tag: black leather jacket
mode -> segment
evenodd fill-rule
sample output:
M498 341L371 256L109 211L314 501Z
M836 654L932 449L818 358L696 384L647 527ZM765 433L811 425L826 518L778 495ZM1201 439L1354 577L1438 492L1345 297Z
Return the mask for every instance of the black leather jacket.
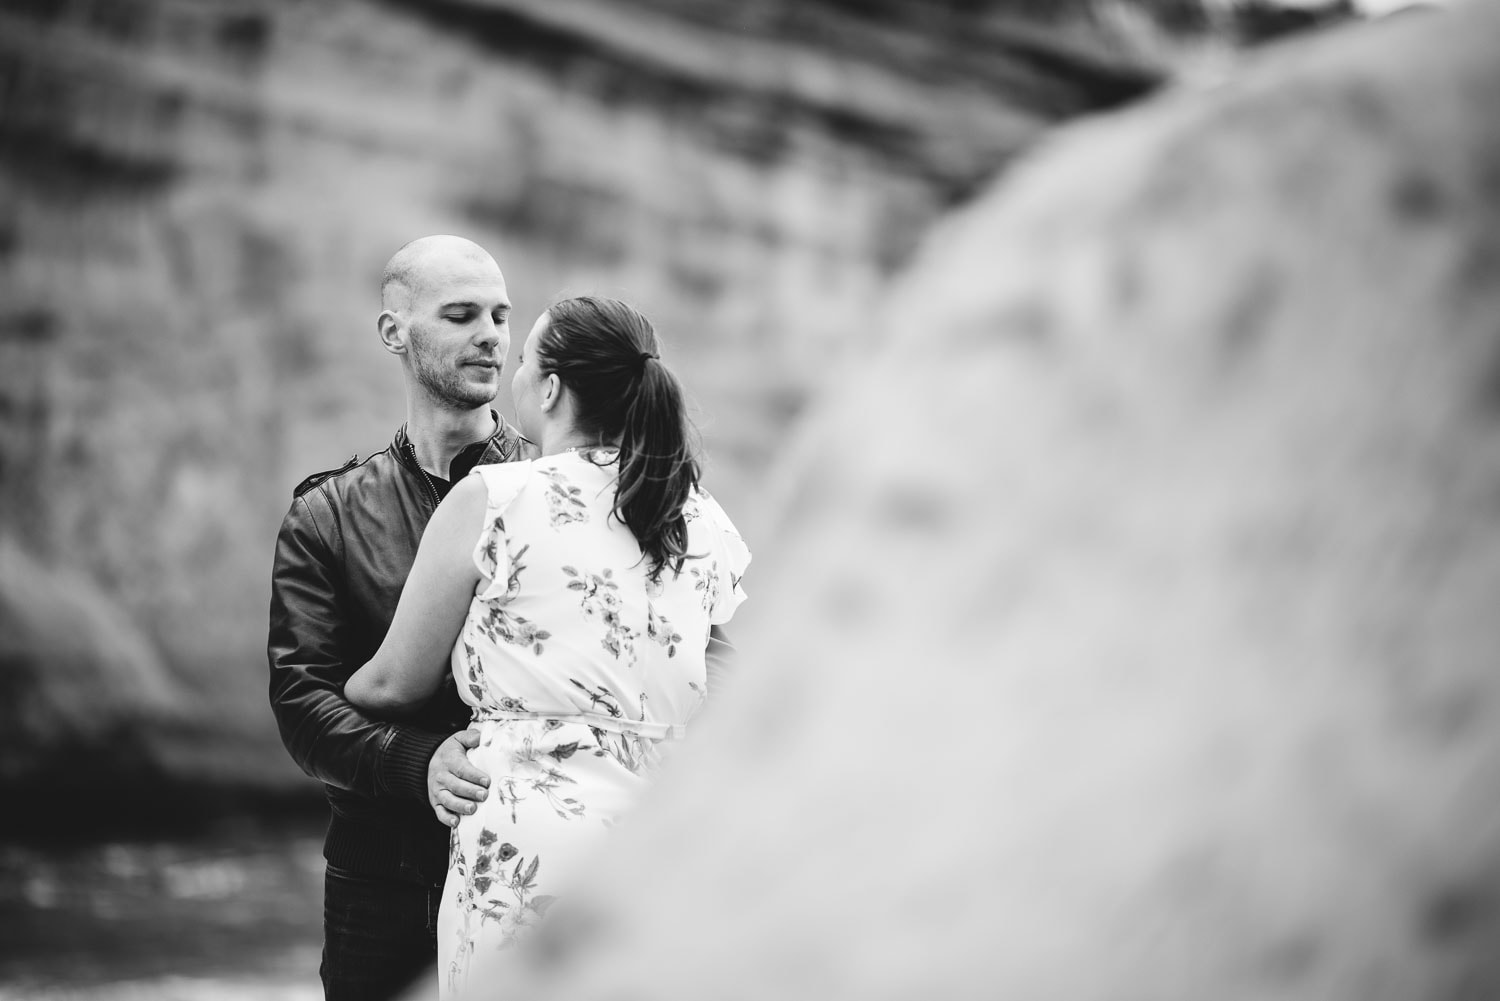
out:
M349 676L375 653L387 632L422 533L440 498L434 484L419 465L403 428L389 447L365 460L307 478L296 489L276 543L269 628L270 700L286 747L303 770L324 782L333 817L325 844L325 857L334 866L364 874L407 878L441 885L447 868L448 830L435 817L427 801L426 778L430 757L445 738L468 725L469 710L458 697L450 679L420 712L398 724L369 718L345 700L341 691ZM450 482L457 482L476 465L520 458L522 438L498 417L495 436L462 449L450 466Z

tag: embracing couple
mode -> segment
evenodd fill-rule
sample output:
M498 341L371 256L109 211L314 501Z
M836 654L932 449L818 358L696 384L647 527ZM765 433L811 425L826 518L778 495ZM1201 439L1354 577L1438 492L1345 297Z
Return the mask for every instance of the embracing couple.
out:
M326 838L324 986L328 1001L392 998L436 961L443 998L485 997L500 987L488 973L500 950L541 917L646 783L661 755L713 692L729 650L720 631L744 596L739 584L750 555L721 508L700 489L681 389L645 316L619 301L581 297L554 303L526 337L511 387L518 429L491 410L510 345L510 304L500 268L480 246L456 237L434 235L401 247L384 270L377 327L382 344L403 365L408 419L386 450L302 481L277 538L269 627L270 698L284 741L301 768L325 783L333 814Z

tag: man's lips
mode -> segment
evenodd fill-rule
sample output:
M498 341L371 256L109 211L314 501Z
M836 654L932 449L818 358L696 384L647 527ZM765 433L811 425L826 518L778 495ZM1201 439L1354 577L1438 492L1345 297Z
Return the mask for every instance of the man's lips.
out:
M500 368L500 362L489 359L471 359L461 363L462 365L467 366L495 369Z

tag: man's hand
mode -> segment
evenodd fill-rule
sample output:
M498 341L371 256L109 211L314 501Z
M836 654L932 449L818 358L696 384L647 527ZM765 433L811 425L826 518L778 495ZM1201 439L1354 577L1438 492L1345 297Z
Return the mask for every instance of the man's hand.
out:
M440 745L429 762L427 782L429 802L439 820L450 828L457 825L460 815L472 814L487 795L490 779L486 774L472 765L467 756L467 751L477 746L480 739L478 730L470 729L454 734Z

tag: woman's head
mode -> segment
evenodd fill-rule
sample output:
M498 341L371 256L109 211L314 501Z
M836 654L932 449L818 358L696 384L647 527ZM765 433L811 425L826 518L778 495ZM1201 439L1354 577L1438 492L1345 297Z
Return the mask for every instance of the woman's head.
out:
M513 395L522 432L534 437L539 435L547 420L559 416L552 410L553 399L565 387L573 396L567 416L573 432L596 444L613 444L623 426L625 412L637 389L650 356L659 354L655 335L649 321L632 307L616 300L581 297L558 301L539 317L522 350L521 363L513 379Z
M617 300L584 296L555 302L537 321L526 341L512 387L517 418L524 435L541 438L542 428L555 426L560 414L566 414L574 442L619 447L619 480L615 514L630 528L658 572L664 565L677 569L686 553L686 526L681 509L700 472L691 447L681 384L660 359L660 345L651 324L637 309Z

